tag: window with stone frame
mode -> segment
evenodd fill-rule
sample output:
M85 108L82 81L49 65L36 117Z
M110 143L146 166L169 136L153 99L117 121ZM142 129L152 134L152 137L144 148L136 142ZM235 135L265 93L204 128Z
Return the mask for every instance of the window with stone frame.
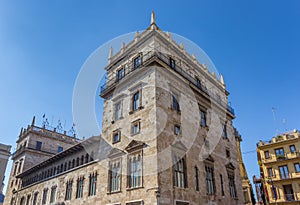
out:
M133 59L133 68L135 69L141 66L142 62L142 57L143 56L139 55Z
M47 200L48 192L48 188L45 188L43 191L42 201L42 205L46 204Z
M23 197L25 196L21 197L20 201L20 205L25 205L25 197Z
M141 133L140 132L140 120L135 120L137 121L132 122L131 127L131 134L134 135Z
M109 163L109 192L116 192L121 191L121 158L113 160Z
M181 126L179 125L174 125L174 134L177 135L181 135Z
M270 168L267 168L268 176L270 178L272 178L274 176L272 167L268 167Z
M235 179L234 172L232 171L228 171L228 175L229 187L230 195L232 198L236 198L237 196L235 181Z
M87 195L92 196L96 195L97 181L97 174L98 176L97 172L90 174L89 179L89 194Z
M30 203L31 195L29 195L31 194L27 195L26 204L27 205L31 204Z
M200 110L200 118L201 122L200 120L200 124L202 127L206 127L207 126L206 117L206 112L202 110Z
M264 151L264 153L265 159L266 159L270 158L269 151Z
M122 101L118 101L115 105L115 117L114 115L115 119L115 120L119 120L122 116Z
M122 79L125 75L125 68L123 67L121 68L117 71L116 81L118 81Z
M56 199L56 195L57 187L56 185L51 187L50 199L50 203L54 203Z
M214 168L213 164L209 163L211 164L207 164L205 165L206 179L206 186L207 194L210 195L214 195L216 192L215 183Z
M174 185L175 187L186 188L187 186L187 173L186 160L185 156L182 156L176 153L174 153L173 156L173 164Z
M38 196L38 192L35 192L33 196L33 200L32 205L37 205Z
M141 94L142 94L141 90L139 90L135 92L132 96L132 109L130 110L134 111L139 110L141 107L141 96L142 98Z
M132 153L128 155L128 174L127 187L130 188L135 188L142 187L143 185L143 178L142 174L143 160L142 151L137 151L139 152Z
M295 167L295 171L296 173L300 173L300 164L299 163L295 163L294 166ZM300 186L300 185L299 184L299 186Z
M73 180L69 180L66 184L66 189L65 200L71 200L72 194L72 188Z
M79 177L77 180L77 185L76 194L76 198L82 198L83 196L84 181L84 177Z
M172 109L178 112L180 112L180 107L179 103L178 98L176 95L172 94L171 98L172 102Z
M201 88L201 81L197 76L196 78L196 86L199 88Z
M170 56L169 62L170 60L169 64L170 62L170 67L171 69L175 69L176 64L174 59L171 57Z
M226 121L223 125L222 132L222 137L226 139L228 138L227 127L227 123Z
M119 142L120 142L121 136L121 131L119 130L115 130L113 133L112 138L112 142L113 144Z

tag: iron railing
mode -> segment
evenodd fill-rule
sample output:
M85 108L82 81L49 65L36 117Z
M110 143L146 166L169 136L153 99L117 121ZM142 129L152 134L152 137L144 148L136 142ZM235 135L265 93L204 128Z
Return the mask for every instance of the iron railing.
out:
M101 92L100 94L102 95L108 92L112 89L125 78L126 78L131 75L134 71L146 68L142 65L144 65L150 60L154 58L156 58L161 61L168 65L170 64L170 58L166 55L161 52L153 50L148 52L142 56L142 63L139 67L135 68L134 63L131 61L125 64L123 67L125 74L122 78L118 78L117 74L110 79L106 79L106 81L100 88ZM178 73L195 86L201 91L205 93L207 96L211 98L220 105L226 109L232 114L235 115L234 110L228 103L223 101L220 96L217 95L212 92L209 91L206 86L198 81L192 76L183 69L182 68L177 62L175 62L176 64L174 68L172 68L174 71Z

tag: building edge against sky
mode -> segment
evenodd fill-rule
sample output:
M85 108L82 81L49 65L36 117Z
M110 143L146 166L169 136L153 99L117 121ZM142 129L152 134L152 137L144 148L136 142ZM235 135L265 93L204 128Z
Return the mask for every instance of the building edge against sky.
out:
M0 143L0 183L1 181L0 188L0 204L2 204L4 200L4 195L3 190L5 183L4 185L5 172L10 155L11 147L10 145L5 145Z
M257 143L257 149L258 163L260 171L260 178L254 177L253 179L256 187L257 197L259 201L264 203L281 205L282 204L300 204L300 146L299 131L295 129L291 131L280 134L265 142L261 141Z
M219 80L192 56L185 51L184 47L175 43L170 35L161 31L156 24L154 14L152 14L150 27L144 32L136 35L135 39L113 56L112 51L107 65L108 79L100 94L105 100L101 136L83 142L77 142L76 138L47 129L36 127L33 122L26 130L22 130L18 142L18 156L14 157L16 163L12 170L5 204L17 203L24 204L28 202L45 204L52 203L78 204L82 200L89 203L138 205L136 204L175 204L182 205L215 202L219 204L245 204L241 174L246 181L247 175L243 165L239 143L241 139L231 122L235 117L232 108L228 106L228 93L223 78ZM44 151L44 158L40 158L28 156L30 148L38 152ZM211 134L212 130L221 135L216 138ZM216 119L221 120L216 129L214 123ZM190 134L195 136L190 145ZM155 157L164 152L163 158ZM49 143L54 140L60 144ZM189 103L195 105L188 108ZM160 118L165 115L166 119Z

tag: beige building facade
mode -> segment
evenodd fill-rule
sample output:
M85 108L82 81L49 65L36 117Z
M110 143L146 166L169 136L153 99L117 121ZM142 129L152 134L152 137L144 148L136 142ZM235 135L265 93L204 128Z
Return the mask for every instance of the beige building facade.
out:
M105 69L107 73L106 83L102 86L100 95L104 100L101 136L90 138L82 142L75 143L70 136L70 144L65 144L68 148L61 152L35 161L27 167L11 177L10 181L18 179L18 186L13 186L8 189L6 204L92 204L115 205L139 205L146 204L173 205L224 204L237 205L244 204L244 198L240 167L239 151L236 139L236 131L231 121L235 118L233 109L228 105L228 94L222 75L219 79L214 73L209 72L206 66L198 62L195 56L188 54L183 45L178 45L172 38L171 34L161 31L156 24L154 13L152 13L150 26L142 33L137 33L132 41L128 45L123 44L120 50L115 55L112 49ZM18 144L23 140L22 136ZM15 161L20 159L15 157Z
M298 130L294 130L289 132L283 133L274 137L269 141L264 142L260 141L257 145L258 162L260 169L260 179L257 181L262 184L260 185L262 194L268 204L276 204L280 205L291 204L300 204L300 143L299 134L300 134Z

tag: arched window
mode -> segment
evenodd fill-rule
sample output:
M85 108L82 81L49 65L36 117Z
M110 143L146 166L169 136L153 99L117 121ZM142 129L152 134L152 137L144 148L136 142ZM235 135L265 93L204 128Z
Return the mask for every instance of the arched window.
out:
M81 160L80 164L83 165L84 163L84 155L81 156Z
M77 157L76 162L76 166L79 166L79 157Z
M89 161L89 154L87 153L85 157L85 163L88 163Z

